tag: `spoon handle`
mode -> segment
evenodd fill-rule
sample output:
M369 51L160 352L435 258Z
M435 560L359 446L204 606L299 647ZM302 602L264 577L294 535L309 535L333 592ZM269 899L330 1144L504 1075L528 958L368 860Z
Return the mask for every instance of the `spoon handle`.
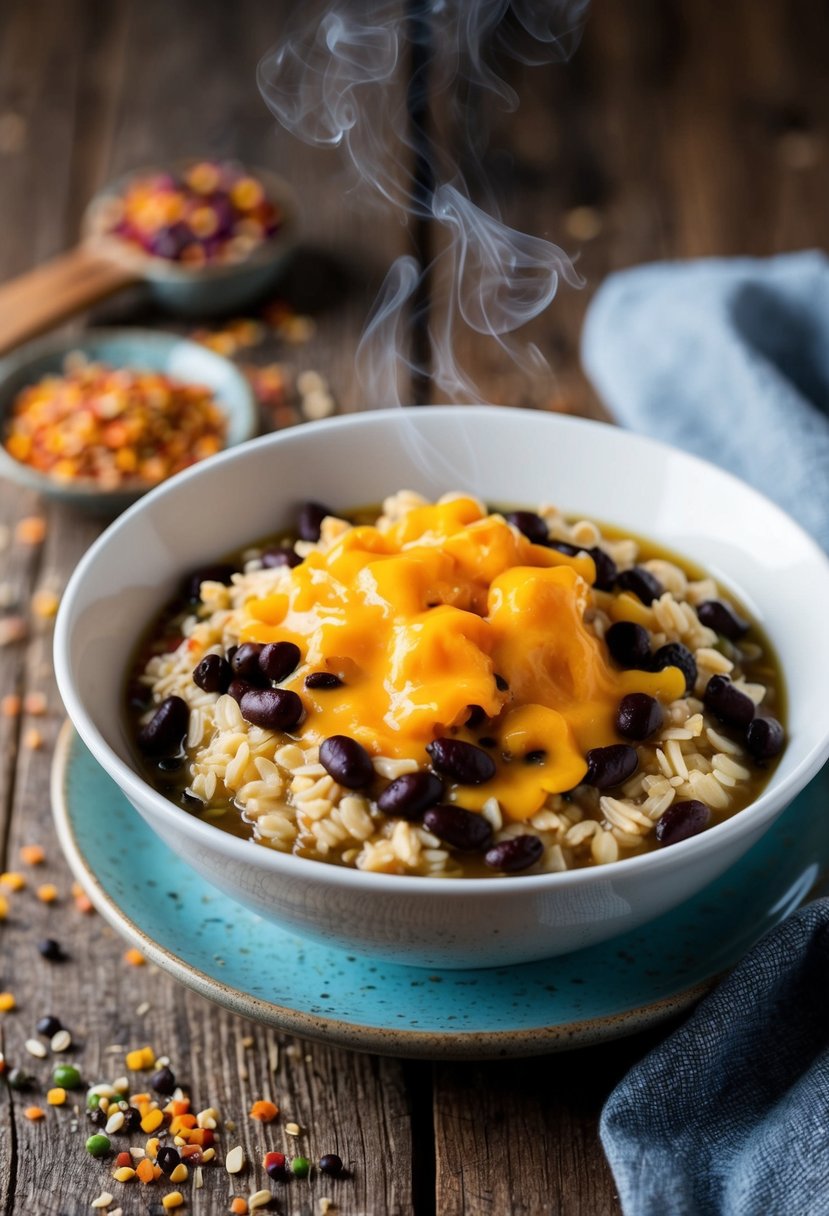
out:
M82 243L74 248L15 278L0 285L0 355L6 353L22 342L39 334L138 280L134 273Z

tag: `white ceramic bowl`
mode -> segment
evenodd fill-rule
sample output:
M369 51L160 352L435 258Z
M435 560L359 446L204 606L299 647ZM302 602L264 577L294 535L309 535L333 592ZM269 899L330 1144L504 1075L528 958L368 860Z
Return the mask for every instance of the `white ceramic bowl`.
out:
M272 435L224 453L166 483L139 502L106 531L80 563L64 596L56 628L55 660L59 686L70 716L90 750L165 844L233 898L300 933L394 962L456 968L513 963L564 953L626 931L676 906L720 875L752 845L821 766L829 751L825 681L829 658L825 606L829 601L829 561L804 532L775 506L728 474L679 451L606 425L531 412L483 407L432 407L361 414ZM468 490L494 503L537 504L544 500L654 538L695 560L733 589L767 629L778 650L788 687L788 746L770 783L751 807L691 840L639 857L573 872L473 880L386 876L289 856L235 838L179 809L147 785L134 769L122 701L126 668L137 639L187 571L290 523L297 503L310 497L340 508L369 504L404 486L435 497L449 489Z

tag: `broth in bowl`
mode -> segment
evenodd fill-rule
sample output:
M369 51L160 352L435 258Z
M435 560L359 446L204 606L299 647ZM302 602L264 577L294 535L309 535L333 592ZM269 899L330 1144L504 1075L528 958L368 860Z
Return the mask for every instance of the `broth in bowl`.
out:
M156 788L192 814L274 850L370 872L456 878L556 872L600 865L676 844L737 813L756 798L783 747L782 683L763 631L705 573L656 545L586 519L570 521L554 508L492 510L468 495L448 494L434 504L405 490L386 499L381 508L342 516L310 502L300 512L297 530L250 546L219 565L189 574L181 597L165 609L143 644L129 683L130 716L143 773Z

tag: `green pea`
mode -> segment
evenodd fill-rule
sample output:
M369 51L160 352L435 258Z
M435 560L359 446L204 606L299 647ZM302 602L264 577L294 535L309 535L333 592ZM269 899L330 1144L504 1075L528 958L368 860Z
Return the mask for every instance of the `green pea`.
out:
M79 1071L74 1065L58 1065L53 1072L53 1080L55 1085L67 1089L75 1089L79 1087L81 1083L81 1076Z
M86 1101L86 1106L88 1110L94 1110L98 1108L100 1103L100 1095L96 1093L88 1093Z
M86 1139L86 1150L94 1157L103 1157L109 1152L111 1145L110 1139L106 1136L102 1134L95 1134Z
M303 1178L308 1176L310 1169L310 1163L308 1159L303 1157L297 1157L291 1160L291 1170L296 1177Z

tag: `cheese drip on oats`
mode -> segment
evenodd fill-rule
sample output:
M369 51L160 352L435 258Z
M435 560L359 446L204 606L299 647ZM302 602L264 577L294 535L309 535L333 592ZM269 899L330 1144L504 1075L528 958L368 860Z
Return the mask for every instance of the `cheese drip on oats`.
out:
M300 693L308 713L298 733L311 743L339 733L355 738L373 754L413 759L427 765L426 744L448 732L476 744L481 734L494 739L499 772L482 787L459 787L452 793L472 810L494 795L511 819L527 819L542 807L548 795L573 789L587 774L586 751L620 741L613 724L620 699L629 692L646 692L666 704L685 694L685 676L675 667L656 673L616 670L609 664L606 648L586 623L594 606L595 565L587 554L569 556L530 541L498 515L486 515L471 498L415 508L390 527L358 526L345 531L327 550L313 550L301 565L286 571L279 591L245 603L241 640L265 643L288 640L299 645L304 661L282 686ZM340 675L343 686L322 691L305 688L305 677L314 670ZM474 705L490 720L475 733L465 725Z

